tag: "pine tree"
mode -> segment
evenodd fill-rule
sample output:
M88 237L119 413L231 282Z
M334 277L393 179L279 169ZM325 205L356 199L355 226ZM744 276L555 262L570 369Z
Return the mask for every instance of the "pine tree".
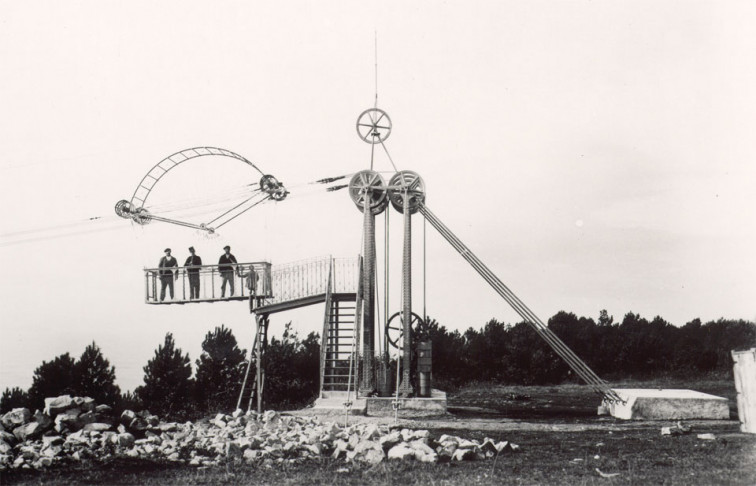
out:
M280 340L272 336L263 361L266 375L264 392L263 396L266 408L279 409L290 409L306 405L316 398L319 385L319 352L318 337L317 333L310 333L305 340L301 341L289 322L285 326Z
M111 366L108 360L104 358L99 347L94 342L85 349L75 366L76 389L76 393L81 396L85 396L93 398L97 404L103 404L114 405L119 397L120 391L119 387L115 384L115 368Z
M41 409L44 405L44 399L48 397L56 397L60 395L69 394L75 395L77 387L75 364L75 360L67 353L66 353L49 362L44 361L34 372L33 383L29 391L29 407Z
M164 344L159 346L154 356L143 369L145 373L143 386L138 387L135 391L139 398L150 411L164 417L185 418L191 407L190 401L193 384L191 377L192 372L189 355L183 355L181 350L176 347L171 333L166 333Z
M220 411L229 412L235 408L237 398L246 367L245 350L240 350L237 345L237 341L231 330L226 328L222 325L207 333L202 344L203 352L197 362L196 385L195 389L198 405L204 410L210 412L216 412Z
M5 413L15 408L28 408L29 404L29 396L25 391L18 387L11 388L6 388L2 394L0 401L0 413Z

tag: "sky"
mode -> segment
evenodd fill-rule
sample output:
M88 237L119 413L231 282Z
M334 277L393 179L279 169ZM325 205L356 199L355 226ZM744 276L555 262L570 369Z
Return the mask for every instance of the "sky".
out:
M694 319L756 319L755 193L756 114L756 3L728 1L611 1L229 2L0 1L0 203L7 212L0 235L0 387L30 387L34 368L67 351L77 358L93 340L116 368L117 384L130 391L142 382L143 368L167 333L196 361L205 333L224 323L246 348L252 344L253 320L243 302L181 306L145 306L142 268L155 266L167 245L182 262L192 244L207 263L215 261L227 243L240 261L290 262L326 255L353 257L360 252L362 217L345 191L327 193L310 182L370 168L371 147L356 136L356 117L376 102L394 122L386 147L397 169L416 171L425 180L428 207L544 321L561 310L595 319L604 308L619 321L628 311L682 325ZM142 177L165 156L197 146L221 147L242 155L283 182L292 193L284 202L259 206L228 224L213 238L170 224L135 225L114 215L115 202L130 198ZM413 302L449 329L481 328L492 317L511 324L521 320L443 239L413 216ZM210 202L224 203L260 175L232 158L208 157L187 162L163 178L150 194L150 204L194 217ZM288 321L302 336L322 326L323 306L273 315L270 332L277 336ZM401 219L390 210L391 269L400 258ZM384 151L376 150L373 166L389 178L394 169ZM390 308L398 310L399 284L391 283Z

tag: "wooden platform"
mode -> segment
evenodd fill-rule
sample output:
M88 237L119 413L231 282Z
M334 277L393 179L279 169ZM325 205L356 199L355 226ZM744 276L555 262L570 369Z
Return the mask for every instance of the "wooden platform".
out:
M231 301L248 301L250 297L247 295L242 296L240 295L236 295L231 297L203 298L187 300L183 299L174 299L172 300L167 298L163 301L147 301L146 303L150 305L164 305L177 304L181 305L185 304L204 303L226 302Z

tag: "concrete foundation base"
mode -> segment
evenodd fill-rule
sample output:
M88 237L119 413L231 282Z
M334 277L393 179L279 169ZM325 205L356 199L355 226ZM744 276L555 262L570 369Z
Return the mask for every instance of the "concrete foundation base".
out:
M398 411L398 416L403 417L417 417L443 415L447 413L447 400L446 393L442 391L433 389L431 392L431 397L425 398L399 398ZM367 403L367 416L393 416L395 412L394 407L395 397L370 397L366 399Z
M346 392L324 392L322 397L318 398L313 405L312 410L318 412L325 414L344 414L346 410L345 403L349 400L351 403L350 413L354 415L366 415L367 403L365 398L356 398L354 391L348 397Z
M620 419L629 420L681 420L704 419L729 420L729 411L728 400L725 398L685 389L613 389L625 402L624 404L604 401L599 408L599 415L608 414Z

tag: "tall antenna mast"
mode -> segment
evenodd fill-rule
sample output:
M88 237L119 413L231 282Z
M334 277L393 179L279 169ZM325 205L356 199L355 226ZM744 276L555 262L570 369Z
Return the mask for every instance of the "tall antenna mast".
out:
M375 34L374 44L375 48L374 47L375 70L375 108L377 108L378 92L378 62L377 39L377 29L374 34Z

